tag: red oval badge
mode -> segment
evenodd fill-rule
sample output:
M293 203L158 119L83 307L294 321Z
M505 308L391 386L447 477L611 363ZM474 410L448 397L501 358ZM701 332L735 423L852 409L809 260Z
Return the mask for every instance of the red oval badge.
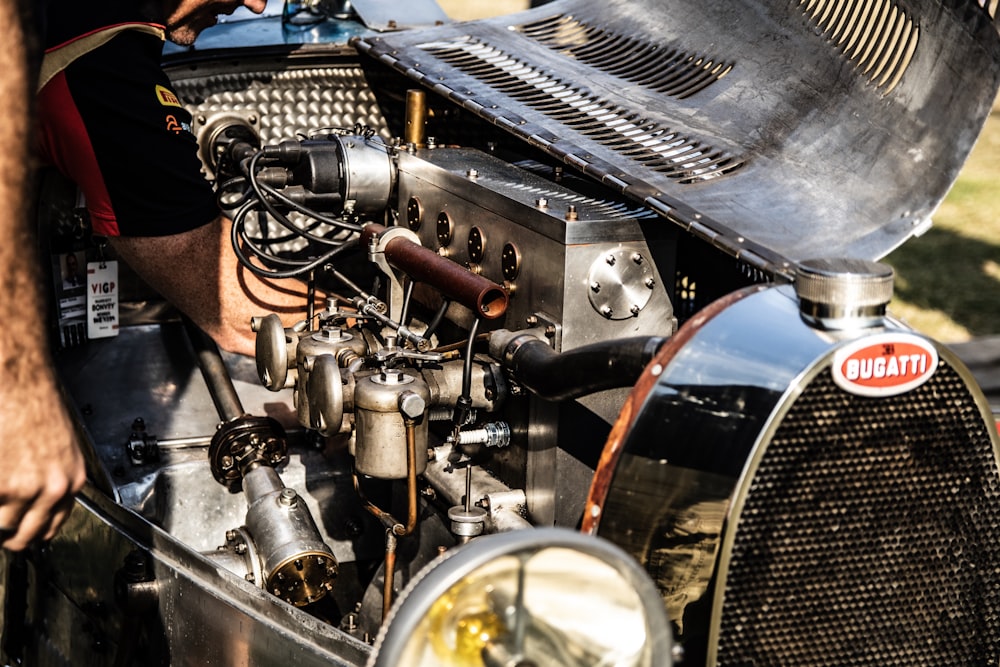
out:
M938 355L935 347L928 341L917 336L903 333L891 333L866 337L849 343L838 349L834 355L832 372L834 380L844 390L857 395L882 397L901 394L920 386L930 378L937 369Z

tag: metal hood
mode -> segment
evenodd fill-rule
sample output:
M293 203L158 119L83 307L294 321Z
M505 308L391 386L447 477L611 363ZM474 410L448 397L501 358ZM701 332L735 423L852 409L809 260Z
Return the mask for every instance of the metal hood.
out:
M657 211L660 215L752 265L776 275L789 275L796 262L818 255L878 259L925 227L955 178L990 111L1000 80L1000 38L991 9L971 0L566 0L512 16L358 39L356 47L571 166Z

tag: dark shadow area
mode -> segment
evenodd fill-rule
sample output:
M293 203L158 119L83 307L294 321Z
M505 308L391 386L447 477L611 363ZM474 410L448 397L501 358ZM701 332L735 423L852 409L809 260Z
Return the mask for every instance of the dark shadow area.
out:
M933 228L924 235L909 242L889 255L886 260L897 272L895 296L921 309L933 309L943 312L958 324L967 328L972 336L994 334L1000 330L1000 280L988 273L985 267L989 261L1000 265L1000 245L966 237L945 229Z

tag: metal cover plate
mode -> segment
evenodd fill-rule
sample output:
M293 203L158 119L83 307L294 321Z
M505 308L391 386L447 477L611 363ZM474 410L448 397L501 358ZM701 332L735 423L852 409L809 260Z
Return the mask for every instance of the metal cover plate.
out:
M770 273L787 275L795 262L814 257L880 258L925 226L953 182L989 112L1000 81L1000 37L988 10L974 0L713 0L663 3L657 0L561 1L511 16L362 39L354 43L361 50L538 148L647 206L706 241Z

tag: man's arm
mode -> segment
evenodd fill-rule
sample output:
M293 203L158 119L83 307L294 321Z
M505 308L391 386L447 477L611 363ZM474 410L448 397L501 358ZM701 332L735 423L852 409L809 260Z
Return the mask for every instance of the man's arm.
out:
M305 318L307 301L304 286L294 281L266 282L241 266L231 247L230 237L231 221L223 215L214 222L187 232L163 237L114 237L109 240L117 252L142 278L213 338L220 347L228 351L254 355L255 336L250 328L250 317L278 313L287 326Z
M0 0L0 115L0 203L0 265L7 274L6 288L0 298L0 466L0 529L7 531L0 539L0 547L21 550L37 537L51 538L72 507L72 495L83 486L86 469L68 416L60 398L47 350L35 253L26 217L25 191L28 160L27 141L29 125L27 106L30 99L24 37L17 0Z

